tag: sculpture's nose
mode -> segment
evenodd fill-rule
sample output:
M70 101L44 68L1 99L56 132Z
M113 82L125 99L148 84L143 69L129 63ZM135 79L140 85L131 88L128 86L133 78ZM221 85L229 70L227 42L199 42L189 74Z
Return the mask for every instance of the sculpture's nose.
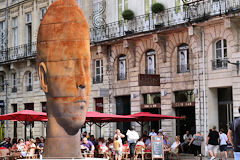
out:
M77 66L75 67L77 67L75 71L76 75L76 86L78 90L84 90L86 87L86 72L82 61L78 61Z

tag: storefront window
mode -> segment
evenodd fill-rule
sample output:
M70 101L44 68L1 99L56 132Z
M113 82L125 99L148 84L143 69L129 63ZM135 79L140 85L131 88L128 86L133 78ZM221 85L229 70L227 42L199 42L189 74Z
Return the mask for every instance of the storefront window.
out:
M145 94L143 95L144 99L144 104L154 104L161 103L160 94L161 93L152 93L150 94Z
M194 102L195 96L194 98L194 94L192 90L188 91L179 91L175 92L175 102Z

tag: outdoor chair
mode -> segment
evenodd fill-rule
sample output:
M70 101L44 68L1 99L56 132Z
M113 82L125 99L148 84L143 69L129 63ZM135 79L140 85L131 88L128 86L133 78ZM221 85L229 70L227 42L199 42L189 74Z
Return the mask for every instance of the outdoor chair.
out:
M8 156L9 158L9 149L5 148L7 149L0 149L0 159L3 160L7 159Z
M176 155L177 159L178 160L180 160L179 149L180 145L178 145L176 149L174 150L176 151L172 151L168 152L170 153L170 159L172 160L174 155Z
M26 159L37 159L38 155L36 154L35 153L35 148L31 148L27 154L26 157Z
M140 145L136 145L135 150L135 155L134 159L137 159L139 155L141 156L142 160L144 160L144 147Z
M127 146L123 145L122 152L122 159L127 159L129 154L130 154L130 151L129 146Z

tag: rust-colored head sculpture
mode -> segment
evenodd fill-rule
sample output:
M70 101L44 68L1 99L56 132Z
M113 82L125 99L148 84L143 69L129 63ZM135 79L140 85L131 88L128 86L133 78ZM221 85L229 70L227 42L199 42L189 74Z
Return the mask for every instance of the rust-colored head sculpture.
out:
M52 152L50 148L50 141L57 137L67 137L69 134L69 143L74 136L79 136L79 130L85 121L86 114L89 102L90 88L91 81L90 72L90 52L89 29L88 25L83 13L77 4L75 0L58 0L52 4L47 11L42 21L38 32L37 47L38 54L37 55L37 65L41 86L46 95L47 99L48 124L47 131L47 151L47 157L52 157L58 154L48 153L48 152ZM70 156L65 154L65 156L72 157L77 155ZM65 135L61 132L66 132L66 135ZM74 142L79 139L73 139Z

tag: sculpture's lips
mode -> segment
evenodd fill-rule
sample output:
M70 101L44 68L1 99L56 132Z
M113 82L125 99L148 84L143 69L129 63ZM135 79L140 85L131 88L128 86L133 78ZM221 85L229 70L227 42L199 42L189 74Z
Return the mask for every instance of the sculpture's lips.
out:
M86 103L86 101L84 100L78 100L74 101L74 103Z

